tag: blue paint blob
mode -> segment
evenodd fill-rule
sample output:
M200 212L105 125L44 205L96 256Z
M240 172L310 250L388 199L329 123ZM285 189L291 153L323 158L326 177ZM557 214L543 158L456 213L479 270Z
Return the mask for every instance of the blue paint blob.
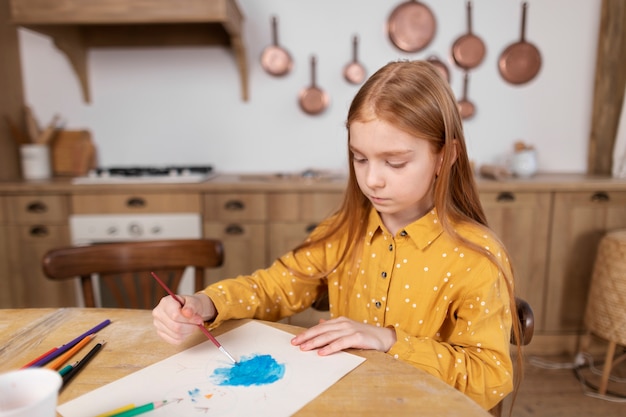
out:
M198 398L200 394L200 390L197 388L195 388L191 390L188 390L188 395L189 395L192 402L197 402L197 398Z
M253 355L246 357L242 357L240 361L236 364L221 368L216 368L210 378L216 384L222 386L240 386L263 385L274 383L284 377L285 369L285 365L277 363L275 359L270 355Z

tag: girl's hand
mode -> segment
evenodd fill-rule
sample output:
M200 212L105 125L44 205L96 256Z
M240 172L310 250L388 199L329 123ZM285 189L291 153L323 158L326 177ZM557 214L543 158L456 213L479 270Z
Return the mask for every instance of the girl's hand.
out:
M182 308L179 302L170 296L163 297L157 306L152 310L153 323L159 336L169 343L178 345L182 343L189 335L198 330L197 325L203 325L204 321L213 319L217 314L214 304L208 296L201 294L197 294L190 296L177 296L185 302Z
M299 346L301 350L307 351L319 348L318 354L324 356L349 348L368 349L386 352L391 348L396 341L396 334L393 328L378 327L367 324L360 323L343 317L329 320L320 320L319 324L303 332L292 339L291 343L296 346Z

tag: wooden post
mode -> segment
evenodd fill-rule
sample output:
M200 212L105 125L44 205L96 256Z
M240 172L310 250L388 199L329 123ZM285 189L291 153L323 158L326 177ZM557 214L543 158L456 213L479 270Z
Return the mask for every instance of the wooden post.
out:
M9 0L0 0L0 132L0 180L12 180L20 178L18 150L16 143L4 118L5 115L9 117L24 131L22 110L24 102L18 38L16 26L11 23L10 16Z
M624 94L626 83L626 2L622 0L603 0L602 5L597 54L591 130L588 151L588 174L611 175L614 149L621 111L624 100Z

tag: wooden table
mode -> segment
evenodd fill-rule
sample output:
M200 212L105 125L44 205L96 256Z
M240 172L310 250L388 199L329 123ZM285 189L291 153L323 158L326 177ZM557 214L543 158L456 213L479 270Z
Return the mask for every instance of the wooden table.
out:
M96 309L65 308L61 309L12 309L0 310L0 372L16 369L53 347L62 345L106 319L110 319L112 323L98 333L98 337L107 341L106 346L80 374L60 393L59 404L63 403L186 349L206 340L200 332L181 346L173 346L161 340L154 331L150 310ZM380 352L372 351L349 350L367 360L297 412L296 416L346 416L430 416L489 417L489 413L463 394L427 373ZM218 335L243 324L244 319L223 323L213 334ZM267 323L282 330L296 334L301 328L279 323Z

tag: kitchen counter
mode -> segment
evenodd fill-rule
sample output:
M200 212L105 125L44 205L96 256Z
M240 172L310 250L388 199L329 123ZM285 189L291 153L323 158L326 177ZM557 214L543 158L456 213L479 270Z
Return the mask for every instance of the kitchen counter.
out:
M260 174L219 174L209 180L197 183L105 184L72 184L71 178L56 178L38 181L0 181L0 194L29 193L76 193L97 190L107 193L111 191L180 192L260 191L264 192L301 190L312 191L340 191L345 188L346 179L338 176L333 176L318 178L309 178L283 174L264 173ZM502 180L494 180L477 177L476 181L480 191L492 192L508 191L512 192L533 191L610 191L626 189L626 179L579 174L547 173L528 178L513 178Z

